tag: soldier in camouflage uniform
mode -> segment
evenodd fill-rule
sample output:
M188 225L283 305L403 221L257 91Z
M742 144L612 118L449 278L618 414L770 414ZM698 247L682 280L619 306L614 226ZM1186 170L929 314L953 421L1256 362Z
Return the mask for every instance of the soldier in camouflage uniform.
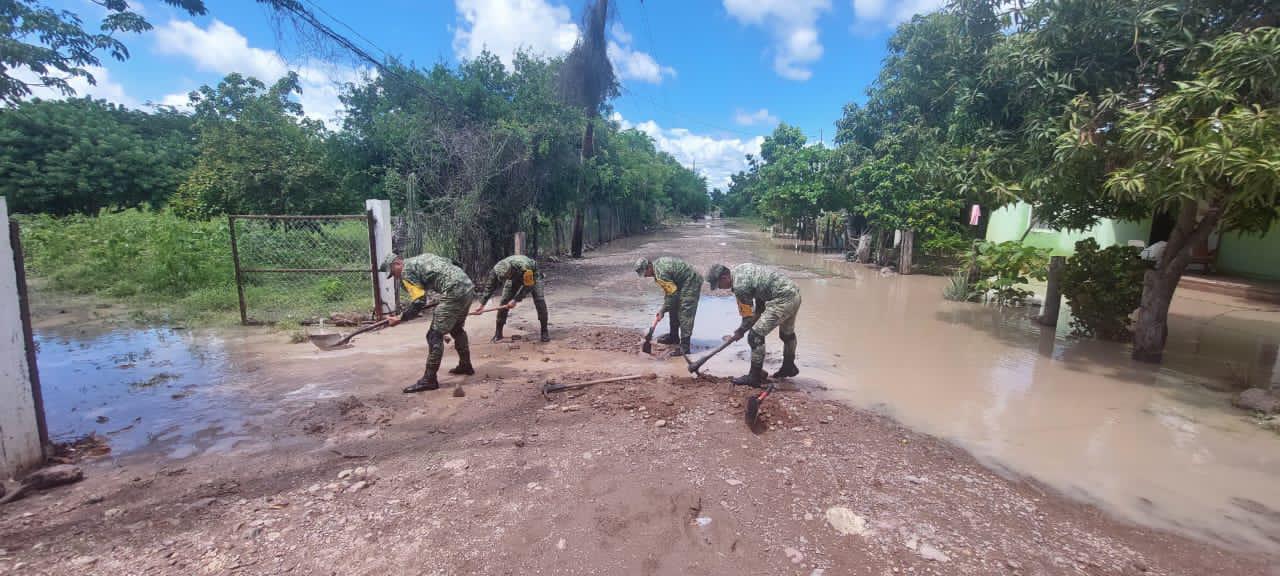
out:
M471 375L475 373L470 360L468 337L464 327L474 288L473 283L462 269L446 258L430 254L424 254L405 260L394 254L382 264L381 271L401 280L411 299L410 305L398 316L388 318L390 326L415 318L421 314L427 304L427 292L439 294L430 327L426 335L429 352L423 376L415 383L403 389L406 394L439 388L437 373L443 357L444 334L452 335L460 363L448 372L460 375Z
M636 263L636 273L641 276L654 278L656 284L660 286L664 292L663 306L657 314L659 322L663 315L670 312L669 333L656 340L662 344L679 344L671 352L672 357L690 353L690 343L703 280L693 268L681 260L670 257L660 257L651 262L645 258L640 258Z
M511 309L528 294L532 294L541 328L541 342L550 342L548 327L548 313L544 297L542 277L533 259L523 255L513 255L499 261L492 269L486 291L481 296L476 312L482 309L499 288L503 287L500 303L503 307L498 310L495 331L492 341L497 342L503 339L503 329Z
M796 316L801 303L800 291L793 281L777 271L754 264L741 264L731 270L720 264L715 264L709 269L707 278L713 288L731 289L737 299L742 322L733 335L734 341L747 335L751 350L751 365L749 374L732 379L734 384L761 387L765 381L763 366L765 354L765 337L776 327L783 342L783 365L772 376L776 378L797 376L799 371L795 364L797 345L795 330Z

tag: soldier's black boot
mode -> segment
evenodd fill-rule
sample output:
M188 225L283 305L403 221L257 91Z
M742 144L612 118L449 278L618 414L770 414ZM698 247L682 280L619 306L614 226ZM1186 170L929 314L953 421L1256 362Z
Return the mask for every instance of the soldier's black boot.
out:
M448 371L450 374L461 375L474 375L475 373L470 360L470 353L467 345L465 331L459 336L455 335L455 340L457 351L459 358L459 364Z
M669 327L670 331L656 340L657 343L665 345L679 344L679 334L680 322L677 314L672 311L669 315Z
M775 378L793 377L799 374L798 368L794 363L797 345L795 333L790 335L781 337L784 343L783 365L772 375Z
M541 329L540 334L540 342L550 342L550 337L548 327L548 314L545 302L546 301L535 299L535 306Z
M415 383L403 389L403 393L415 393L425 391L435 390L439 388L439 384L435 372L428 372Z
M503 333L504 323L498 322L495 326L495 331L494 335L491 340L492 343L500 342L503 338Z
M682 338L679 345L675 347L669 352L669 356L673 357L685 355L689 354L691 349L690 346L690 338Z
M761 363L759 364L753 362L748 374L731 379L734 385L743 385L755 388L763 388L766 380L766 376Z

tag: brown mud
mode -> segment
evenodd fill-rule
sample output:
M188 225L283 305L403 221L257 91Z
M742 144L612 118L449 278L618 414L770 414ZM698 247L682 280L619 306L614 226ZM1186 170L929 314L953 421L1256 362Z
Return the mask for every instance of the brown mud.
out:
M658 304L656 288L633 277L629 262L658 248L640 239L614 243L587 259L555 265L548 272L553 342L537 343L531 304L516 309L507 333L522 339L489 344L492 318L468 321L477 375L464 378L466 398L451 397L455 376L444 377L440 391L405 396L398 390L418 377L425 354L423 320L367 335L352 348L324 353L264 331L225 340L235 371L218 382L219 392L250 406L248 434L226 447L176 459L147 448L82 462L87 480L0 507L0 572L19 574L914 574L1274 574L1275 556L1226 548L1125 521L1028 477L986 467L959 446L912 430L886 416L835 401L840 382L820 374L814 352L802 339L802 374L765 401L759 434L746 429L741 418L747 390L731 388L725 377L742 369L742 351L732 347L713 362L709 377L690 378L683 360L639 355L640 331ZM714 304L700 312L695 348L708 349L734 317ZM638 373L655 377L541 396L540 385ZM701 267L721 245L702 241L683 248ZM457 358L448 350L445 369Z

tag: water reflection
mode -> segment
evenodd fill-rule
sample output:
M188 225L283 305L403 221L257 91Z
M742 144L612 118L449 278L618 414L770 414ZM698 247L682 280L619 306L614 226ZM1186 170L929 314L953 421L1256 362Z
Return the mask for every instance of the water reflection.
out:
M219 385L228 373L227 357L222 340L213 333L194 336L186 331L159 328L115 331L93 335L39 332L35 335L46 416L52 440L63 441L94 433L107 438L115 455L147 449L161 450L178 459L212 449L224 450L249 437L243 403Z

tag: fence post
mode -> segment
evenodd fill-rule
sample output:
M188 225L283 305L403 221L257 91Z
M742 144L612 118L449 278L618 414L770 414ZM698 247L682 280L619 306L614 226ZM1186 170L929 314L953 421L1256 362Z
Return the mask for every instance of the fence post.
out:
M389 200L367 199L365 205L367 212L370 216L370 251L373 270L372 275L374 281L375 301L376 306L375 317L379 319L385 314L393 310L386 309L396 301L397 291L391 276L377 271L378 266L392 253L391 207Z
M233 259L234 270L238 299L240 317L242 325L248 325L247 313L244 292L244 284L238 251L235 223L236 219L234 215L229 215L228 218L231 251Z
M912 265L914 238L914 234L913 230L902 230L900 238L900 250L899 273L903 275L910 275L912 272Z
M525 255L526 233L522 231L519 231L514 234L514 248L513 253L516 255Z
M1052 256L1049 265L1046 294L1041 315L1035 319L1041 325L1056 327L1058 321L1062 294L1061 289L1061 283L1065 268L1065 256Z

